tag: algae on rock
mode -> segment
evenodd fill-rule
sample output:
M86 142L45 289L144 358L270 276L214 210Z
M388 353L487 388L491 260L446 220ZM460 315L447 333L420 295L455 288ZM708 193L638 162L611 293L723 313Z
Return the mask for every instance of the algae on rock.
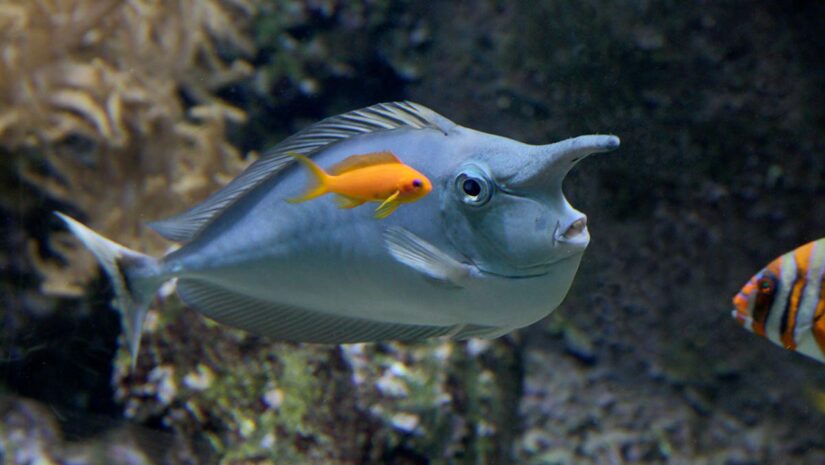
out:
M403 457L422 457L462 464L503 463L510 455L517 421L514 415L520 391L520 356L508 340L455 343L436 340L414 344L389 343L334 346L311 344L277 343L213 323L193 311L182 309L161 315L151 311L136 371L131 371L124 350L118 358L114 381L118 400L124 404L127 416L139 421L158 417L171 429L189 438L205 438L226 464L258 461L316 464L383 463ZM184 334L197 334L198 338L180 337ZM164 307L174 309L174 301Z
M245 113L216 97L215 92L226 84L250 74L253 68L241 58L226 59L228 50L238 57L254 54L254 46L243 31L255 10L253 2L242 0L188 0L179 2L95 0L46 1L12 0L0 5L0 142L6 151L18 155L16 162L20 175L47 195L77 210L92 226L108 236L143 251L160 252L165 244L141 230L141 222L172 214L215 189L240 170L243 164L237 150L225 140L227 125L244 122ZM31 259L44 277L43 290L51 294L78 296L96 267L92 260L59 234L50 245L66 257L66 264L42 259L34 243L30 249Z

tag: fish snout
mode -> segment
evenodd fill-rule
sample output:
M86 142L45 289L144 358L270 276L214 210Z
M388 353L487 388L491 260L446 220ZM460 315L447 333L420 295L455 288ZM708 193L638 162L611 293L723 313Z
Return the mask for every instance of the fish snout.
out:
M751 283L748 283L733 299L733 303L734 307L730 315L735 319L737 323L749 330L751 330L753 319L749 311L749 294L752 289Z

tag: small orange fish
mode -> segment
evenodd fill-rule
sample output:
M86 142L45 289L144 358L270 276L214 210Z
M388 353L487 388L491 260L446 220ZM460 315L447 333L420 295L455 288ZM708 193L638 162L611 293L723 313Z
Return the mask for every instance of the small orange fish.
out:
M309 169L316 183L300 196L287 200L291 203L303 202L328 193L338 194L337 202L340 208L354 208L368 201L381 202L375 213L376 218L384 218L388 216L403 203L415 202L428 194L432 188L430 180L419 172L401 162L395 155L388 151L350 156L332 167L326 172L306 156L294 152L288 153Z
M733 317L745 328L787 349L796 351L825 363L825 237L799 247L775 259L750 279L733 299Z

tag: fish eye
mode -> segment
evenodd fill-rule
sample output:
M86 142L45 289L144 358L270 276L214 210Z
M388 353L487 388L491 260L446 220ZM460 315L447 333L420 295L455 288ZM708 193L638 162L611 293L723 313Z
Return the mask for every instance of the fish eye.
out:
M484 177L474 173L465 172L460 174L456 179L456 187L462 201L466 204L475 206L479 206L485 204L491 198L492 190L491 182Z
M479 183L474 179L465 179L462 185L462 188L465 194L469 196L478 196L481 191L481 187Z
M775 274L767 270L756 282L756 297L753 306L752 314L754 322L762 324L766 322L769 312L775 298L775 294L778 284L778 280Z
M771 275L767 275L757 280L757 288L759 293L765 295L771 295L775 292L776 288L776 279Z
M414 179L412 182L412 186L416 188L420 188L422 185L422 184L421 180L417 179Z

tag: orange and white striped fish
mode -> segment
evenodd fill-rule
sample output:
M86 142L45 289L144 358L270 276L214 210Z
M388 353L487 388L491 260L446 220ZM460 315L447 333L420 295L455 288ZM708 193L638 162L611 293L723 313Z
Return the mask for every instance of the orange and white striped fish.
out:
M287 200L292 203L297 203L312 199L328 193L338 194L338 205L342 208L354 208L368 201L381 202L374 213L376 218L385 218L403 203L415 202L428 194L432 188L430 180L425 176L409 166L404 164L390 151L351 156L333 166L326 172L306 156L293 152L287 153L309 169L315 184L299 197Z
M825 237L801 246L777 258L751 278L733 299L734 307L733 316L742 326L756 334L765 337L787 349L796 351L825 363L825 266Z

